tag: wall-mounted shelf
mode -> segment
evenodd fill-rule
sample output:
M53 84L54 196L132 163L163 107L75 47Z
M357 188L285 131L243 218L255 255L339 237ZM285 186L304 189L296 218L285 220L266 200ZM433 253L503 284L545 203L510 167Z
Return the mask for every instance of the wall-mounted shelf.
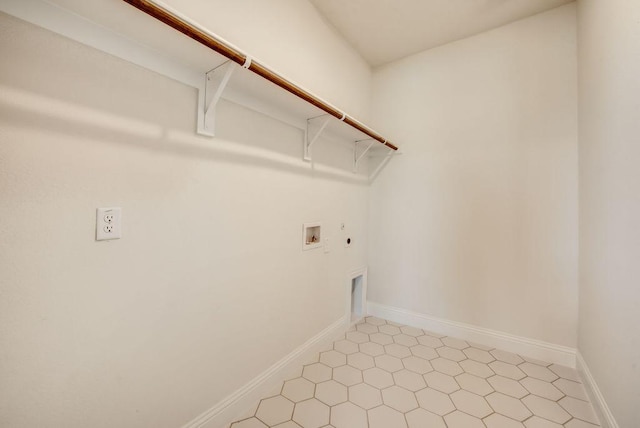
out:
M228 59L223 65L207 73L207 83L213 80L212 76L219 68L222 75L214 91L206 91L213 94L204 107L205 120L203 126L205 132L214 133L212 125L215 121L209 117L215 114L215 104L224 90L237 66L247 70L278 87L302 100L325 113L327 118L319 130L312 139L307 138L305 142L305 160L311 160L311 153L310 148L325 128L332 117L358 131L368 138L387 147L391 150L396 151L397 147L386 139L368 127L334 106L294 83L265 66L247 54L242 52L219 37L182 16L157 2L146 0L123 0L141 11L171 27Z
M325 101L266 67L217 36L157 2L142 0L95 0L89 8L85 2L65 2L65 9L45 0L5 0L0 5L0 10L179 81L198 89L198 133L211 136L215 135L215 114L218 101L223 98L281 121L304 131L304 160L313 160L313 152L327 136L350 142L353 147L353 170L357 171L360 162L366 154L384 158L370 176L374 178L392 155L397 154L397 147L367 126ZM151 19L139 11L141 10L157 19ZM181 36L176 30L189 37Z

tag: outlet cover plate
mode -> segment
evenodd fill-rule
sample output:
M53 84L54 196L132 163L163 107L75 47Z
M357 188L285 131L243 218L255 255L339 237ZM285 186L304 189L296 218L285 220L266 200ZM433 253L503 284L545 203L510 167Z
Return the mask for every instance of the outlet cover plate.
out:
M96 213L96 241L119 239L121 238L121 207L108 207L106 208L97 208Z

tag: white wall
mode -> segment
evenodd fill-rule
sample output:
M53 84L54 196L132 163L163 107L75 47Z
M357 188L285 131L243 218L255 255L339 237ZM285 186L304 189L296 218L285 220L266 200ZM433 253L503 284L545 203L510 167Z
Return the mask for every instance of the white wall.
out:
M350 174L323 173L302 162L302 132L227 102L222 104L218 118L218 139L195 136L196 90L2 14L0 17L0 206L4 226L0 227L0 424L4 427L175 427L184 424L224 398L345 314L346 272L365 264L368 188ZM322 220L327 235L339 237L339 222L347 222L356 240L350 250L334 243L331 252L301 250L302 222ZM120 205L123 209L123 239L110 242L94 242L96 207ZM350 145L323 145L330 166L344 169L343 159L350 160ZM320 53L328 65L343 58L329 49ZM279 42L295 57L299 46L289 39ZM368 100L350 92L353 104L366 105ZM353 73L365 82L371 77L365 69ZM311 33L324 23L315 20L307 23ZM314 80L325 79L319 70Z
M579 349L598 386L620 427L636 427L640 420L640 271L640 229L637 222L640 217L640 174L638 166L640 149L640 2L628 0L580 0L578 4L579 76L579 103L580 227L580 284Z
M163 0L162 3L213 32L285 77L333 104L350 115L364 121L368 121L370 114L371 71L369 66L341 36L331 26L327 25L310 2L297 0ZM144 40L151 45L157 44L128 22L122 22L123 16L132 17L143 16L145 20L155 20L140 12L125 4L118 13L113 13L116 7L111 0L95 0L88 2L81 0L49 0L61 7Z
M166 0L166 4L172 6L234 44L246 52L267 63L270 67L345 111L353 117L366 121L370 118L371 71L368 65L341 37L334 29L326 24L310 2L297 0L188 0Z
M575 5L570 4L489 32L417 54L374 71L373 119L383 132L394 135L404 154L395 159L381 174L371 188L369 258L369 300L425 314L567 346L576 346L577 314L577 164Z

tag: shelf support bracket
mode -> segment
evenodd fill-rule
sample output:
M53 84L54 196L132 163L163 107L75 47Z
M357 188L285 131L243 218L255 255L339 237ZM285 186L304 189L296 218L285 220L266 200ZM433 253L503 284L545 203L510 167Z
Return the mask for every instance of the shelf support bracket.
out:
M204 110L204 125L203 134L211 136L215 136L215 124L216 108L229 81L236 67L235 63L229 60L217 67L209 71L205 75L205 101L203 106Z
M399 153L392 151L390 151L384 155L382 155L383 159L382 160L372 174L369 175L369 181L372 182L390 160L391 158L402 154L403 153Z
M307 119L307 126L305 134L304 150L303 159L306 161L312 161L312 155L311 148L317 141L320 136L325 129L331 119L331 115L323 115L315 118L311 118ZM311 136L310 126L312 121L319 117L324 117L325 119L318 130L315 135Z
M364 140L358 140L354 142L354 151L353 168L353 172L357 174L359 162L365 155L373 146L377 140L371 139L366 139ZM362 153L358 154L358 147L359 143L367 141L371 141L367 146Z

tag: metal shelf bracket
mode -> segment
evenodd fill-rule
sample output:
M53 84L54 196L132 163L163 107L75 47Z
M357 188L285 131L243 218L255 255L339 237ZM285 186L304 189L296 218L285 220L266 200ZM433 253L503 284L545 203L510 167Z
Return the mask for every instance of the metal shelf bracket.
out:
M353 173L357 173L359 164L361 160L372 147L375 144L376 140L372 139L365 139L363 140L358 140L354 142L354 150L353 169ZM362 152L358 154L359 143L367 142L365 141L371 141Z
M214 136L216 123L215 119L217 106L224 91L234 71L238 67L234 62L229 60L217 67L209 71L205 75L205 91L203 107L204 125L198 132L208 136Z
M312 147L317 141L320 136L325 129L331 119L331 116L327 114L307 119L307 125L305 134L304 149L303 159L306 161L312 161ZM324 120L314 135L312 135L311 129L311 125L314 120L319 118L324 118Z

